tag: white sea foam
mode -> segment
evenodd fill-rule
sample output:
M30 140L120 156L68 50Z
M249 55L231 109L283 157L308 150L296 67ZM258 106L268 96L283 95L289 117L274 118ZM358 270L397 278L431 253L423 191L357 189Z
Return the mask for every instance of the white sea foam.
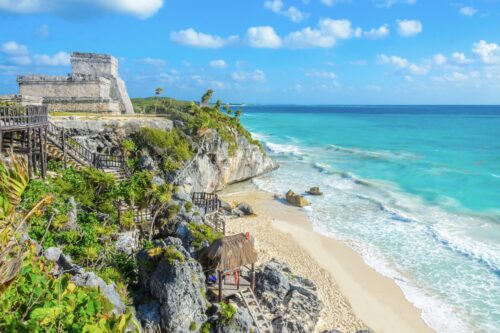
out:
M383 150L370 150L354 147L346 147L335 145L330 145L330 149L344 154L357 155L365 158L389 160L390 159L409 159L413 160L418 159L418 156L412 153L406 152L393 151Z
M284 191L288 188L305 188L309 184L320 185L325 193L323 197L311 198L312 204L307 211L316 232L345 241L357 251L369 265L385 276L392 278L402 290L406 298L422 311L422 318L427 324L438 332L452 333L470 332L470 328L462 318L464 317L463 308L458 308L431 290L445 288L447 282L436 282L430 290L414 282L412 277L408 278L399 272L429 260L429 265L438 266L441 259L445 258L447 250L431 243L426 236L427 220L454 219L452 216L435 208L430 209L422 202L398 191L394 184L378 181L366 181L348 173L331 172L325 177L323 172L311 173L302 166L296 165L294 169L282 170L274 174L259 178L254 181L261 189L275 193ZM386 244L399 244L409 257L401 257L394 253L396 260L388 258L373 245L368 245L363 238L376 240L380 235ZM450 291L452 299L461 304L462 293L477 293L464 276L464 284ZM312 163L308 165L319 171L329 169L326 165ZM343 225L350 225L351 231L343 229ZM372 186L364 186L364 181ZM397 251L397 245L391 251ZM411 224L400 222L412 222Z
M276 154L297 155L301 155L302 153L301 149L297 146L293 145L281 144L266 142L265 147L270 151Z

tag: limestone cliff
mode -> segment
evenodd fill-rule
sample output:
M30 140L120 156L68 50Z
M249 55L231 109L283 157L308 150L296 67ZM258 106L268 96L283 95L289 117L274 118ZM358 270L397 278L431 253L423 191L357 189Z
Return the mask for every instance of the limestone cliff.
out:
M230 144L221 138L217 131L209 129L201 139L192 140L196 153L193 159L187 162L185 166L178 171L177 175L162 175L171 178L175 178L175 182L181 186L188 192L199 191L210 192L223 189L226 185L246 180L258 176L276 169L278 165L274 162L256 145L250 143L243 135L237 135L237 149L231 149ZM159 128L168 131L174 127L172 121L164 117L54 117L51 121L57 125L68 129L76 139L93 151L104 153L117 152L117 148L123 140L143 127ZM157 169L157 163L152 163L152 167L144 167L148 169Z
M239 135L237 141L237 147L235 151L231 151L229 144L223 140L216 131L209 131L202 140L196 156L178 176L178 183L184 185L188 191L199 191L210 192L223 189L226 185L246 180L274 170L279 166L265 155L257 145L250 144L245 137Z

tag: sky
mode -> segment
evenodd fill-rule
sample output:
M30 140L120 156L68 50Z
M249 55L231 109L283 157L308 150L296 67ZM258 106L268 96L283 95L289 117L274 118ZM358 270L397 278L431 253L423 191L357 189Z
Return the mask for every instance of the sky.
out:
M229 102L280 104L500 104L500 0L214 0L210 1L190 0L0 0L0 95L18 92L16 76L22 74L40 74L65 75L71 72L70 55L73 51L113 54L119 61L121 76L125 81L131 97L153 96L156 87L162 87L166 96L187 100L197 100L209 87L215 91L214 98Z

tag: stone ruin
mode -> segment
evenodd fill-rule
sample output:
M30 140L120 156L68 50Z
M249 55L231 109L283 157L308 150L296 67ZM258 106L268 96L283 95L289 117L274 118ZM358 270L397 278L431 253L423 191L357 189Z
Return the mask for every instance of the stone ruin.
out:
M133 114L134 110L124 82L118 75L118 60L111 55L101 54L73 52L71 56L72 73L65 76L41 75L22 75L17 77L21 97L42 98L42 103L48 106L49 112L86 112L116 114Z

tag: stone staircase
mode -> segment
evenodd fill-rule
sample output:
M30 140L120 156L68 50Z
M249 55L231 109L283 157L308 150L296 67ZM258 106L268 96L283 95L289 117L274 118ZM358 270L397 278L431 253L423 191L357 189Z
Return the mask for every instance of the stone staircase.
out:
M83 167L89 167L98 169L112 175L118 181L122 181L128 178L126 170L124 157L120 155L111 155L94 153L67 134L65 129L49 123L47 139L47 152L50 156L59 160L65 161L66 164L79 169Z
M259 304L253 292L250 288L248 288L241 291L240 293L242 297L243 301L245 305L249 311L251 316L252 317L257 328L257 333L272 333L273 329L269 322L267 321Z

